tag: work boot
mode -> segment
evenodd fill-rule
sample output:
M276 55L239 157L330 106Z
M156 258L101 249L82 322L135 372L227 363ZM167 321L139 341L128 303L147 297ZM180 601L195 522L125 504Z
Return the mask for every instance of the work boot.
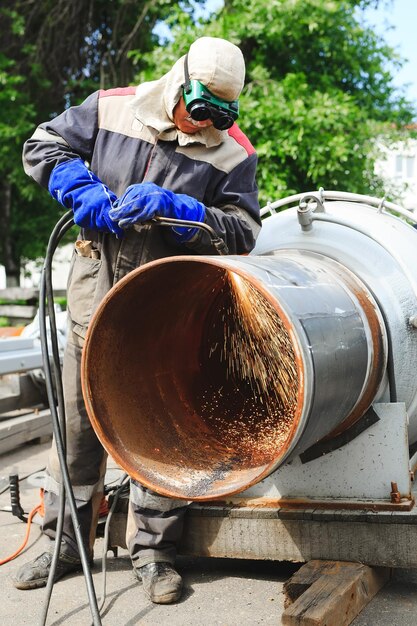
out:
M46 585L51 567L53 554L49 552L45 552L33 560L23 565L12 578L13 583L16 588L24 590L42 587ZM81 562L78 558L69 556L61 553L56 568L54 581L58 580L69 573L82 570L82 566Z
M182 589L182 578L168 562L154 562L134 569L137 578L142 581L144 592L153 603L162 604L169 604L175 602L180 598Z

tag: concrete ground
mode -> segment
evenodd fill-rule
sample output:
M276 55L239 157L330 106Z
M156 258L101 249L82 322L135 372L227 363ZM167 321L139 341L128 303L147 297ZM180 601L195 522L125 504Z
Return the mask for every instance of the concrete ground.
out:
M154 625L187 626L250 626L260 624L280 624L284 601L283 584L299 566L293 564L259 561L179 557L177 567L184 578L185 590L181 601L174 605L164 606L152 605L143 594L140 585L133 576L129 558L126 551L120 549L117 559L109 552L107 564L106 599L102 614L102 624L112 626ZM0 527L0 561L12 553L23 541L26 526L7 510L10 501L8 490L4 490L10 473L17 472L21 479L31 473L36 472L20 483L21 503L27 513L38 503L41 472L45 465L50 442L34 445L28 444L10 453L0 456ZM417 570L396 570L392 580L371 602L353 622L353 626L417 626ZM41 552L39 525L33 524L28 545L24 552L14 560L0 567L0 584L2 591L2 600L0 604L0 625L32 625L40 623L46 590L19 591L13 587L10 577L25 561L33 558ZM86 590L82 573L64 578L55 585L48 614L47 625L88 626L91 622ZM101 552L102 540L96 542L93 576L98 598L102 593ZM118 474L114 468L109 471Z

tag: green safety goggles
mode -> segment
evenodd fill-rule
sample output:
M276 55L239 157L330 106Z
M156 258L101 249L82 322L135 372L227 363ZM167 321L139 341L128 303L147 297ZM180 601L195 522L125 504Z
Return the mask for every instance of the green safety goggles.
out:
M191 118L196 121L212 120L214 127L219 130L225 130L231 127L239 114L239 105L237 100L231 102L223 100L213 95L202 83L197 80L190 80L188 69L188 53L185 58L184 70L185 72L185 82L183 86L183 93L186 109L189 113Z

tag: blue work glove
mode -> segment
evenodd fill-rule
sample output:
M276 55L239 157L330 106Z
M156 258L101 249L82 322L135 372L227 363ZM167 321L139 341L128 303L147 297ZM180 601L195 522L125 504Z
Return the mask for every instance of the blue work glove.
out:
M72 208L74 213L74 222L79 226L115 234L119 237L123 237L123 230L109 216L109 212L112 207L112 203L117 199L116 195L112 192L89 170L81 159L77 158L60 163L52 170L49 181L48 188L51 195L66 208Z
M185 194L177 194L150 182L129 186L123 195L114 202L110 214L111 219L117 221L120 227L125 228L138 223L148 222L156 216L203 222L205 214L205 206L192 197ZM191 239L198 230L195 228L174 226L172 230L180 242L185 242Z

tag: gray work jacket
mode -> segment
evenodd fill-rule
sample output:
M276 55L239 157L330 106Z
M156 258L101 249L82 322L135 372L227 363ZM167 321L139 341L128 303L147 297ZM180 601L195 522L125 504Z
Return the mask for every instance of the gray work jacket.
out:
M129 185L146 181L153 182L174 192L188 194L206 205L205 221L226 242L230 254L245 254L252 250L261 225L255 177L257 158L254 148L236 124L228 131L223 131L223 141L217 146L207 147L199 143L180 146L177 141L165 141L160 139L156 130L143 125L135 116L132 104L136 89L131 87L95 92L79 106L71 107L51 121L41 124L24 146L23 161L26 173L47 189L51 171L57 164L69 159L81 157L98 177L119 197ZM127 273L144 263L163 257L187 254L216 254L206 233L201 231L189 242L180 245L167 228L145 225L139 231L129 230L121 240L112 234L81 228L79 239L91 241L99 259L74 255L68 286L68 307L75 331L83 337L92 312L110 288Z

